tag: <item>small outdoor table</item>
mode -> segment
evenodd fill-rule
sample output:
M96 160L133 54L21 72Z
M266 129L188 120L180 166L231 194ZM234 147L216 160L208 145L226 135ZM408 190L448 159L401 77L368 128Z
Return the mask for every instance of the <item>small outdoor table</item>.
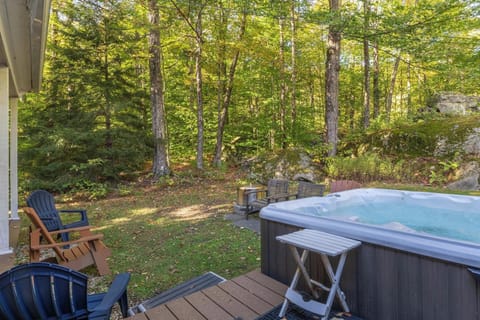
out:
M307 229L276 237L277 240L288 245L297 264L297 268L291 283L285 295L285 299L279 314L280 318L284 317L288 307L289 301L304 309L311 312L322 316L322 320L328 318L335 296L337 296L344 311L349 312L344 293L341 290L339 284L348 252L353 249L361 245L360 241L350 239L320 231ZM321 260L327 274L331 282L330 288L319 282L311 279L304 265L310 251L320 254ZM316 300L319 296L315 286L329 292L326 302L322 303L304 296L295 290L301 274L303 275L309 288ZM341 255L335 273L328 257L332 257ZM297 248L304 250L300 257Z

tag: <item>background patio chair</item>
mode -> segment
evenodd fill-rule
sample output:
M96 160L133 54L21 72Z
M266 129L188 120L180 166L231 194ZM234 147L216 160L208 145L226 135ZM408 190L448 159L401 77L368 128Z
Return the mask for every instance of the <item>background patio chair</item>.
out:
M352 180L339 180L331 182L330 187L330 191L331 193L349 190L359 188L363 187L362 186L359 182Z
M127 287L130 277L130 273L123 273L116 276L107 292L89 295L87 293L87 285L88 277L81 273L62 266L46 263L31 263L14 267L0 275L0 319L10 320L23 319L109 319L113 305L118 302L123 316L127 317L128 304L127 297Z
M323 196L325 189L325 185L321 184L316 184L311 182L303 181L299 181L297 193L294 195L297 199L316 196Z
M28 215L32 223L30 235L30 262L36 262L40 261L42 251L52 248L56 255L56 262L69 268L76 270L80 270L91 265L96 265L98 271L100 275L110 274L110 270L106 261L106 258L111 255L110 249L106 247L102 241L104 234L93 234L90 230L91 226L86 226L59 230L55 231L48 231L42 221L38 216L33 208L24 208L24 212ZM79 233L79 238L65 242L55 242L55 236L63 231ZM42 237L47 243L41 244ZM51 262L52 258L47 258L47 261Z
M246 202L246 217L248 220L248 215L257 212L262 208L269 204L269 203L288 200L289 196L288 192L289 184L289 180L275 179L270 179L266 189L253 190L245 192Z
M54 198L52 194L44 190L33 191L27 199L27 205L34 209L46 227L48 231L53 231L72 228L89 225L86 210L81 209L73 210L57 210L55 204ZM64 214L63 213L80 215L79 220L68 224L63 224L60 214ZM69 241L69 235L67 231L59 234L63 241Z

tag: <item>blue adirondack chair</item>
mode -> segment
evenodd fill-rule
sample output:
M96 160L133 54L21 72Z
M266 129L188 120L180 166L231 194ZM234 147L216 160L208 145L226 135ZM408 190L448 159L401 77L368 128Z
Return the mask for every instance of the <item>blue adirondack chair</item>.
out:
M11 320L21 319L25 320L36 319L109 319L113 305L118 302L124 319L128 311L127 288L130 277L130 273L124 273L117 275L106 293L87 295L87 276L81 273L59 265L39 262L16 266L0 275L0 319Z
M44 190L36 190L30 194L30 195L27 199L28 206L34 208L40 218L49 231L54 231L85 226L89 226L86 210L81 209L71 210L57 210L55 204L54 198L52 194ZM60 214L64 213L71 214L80 214L80 220L67 224L63 224ZM60 236L64 242L69 241L69 233L61 233Z

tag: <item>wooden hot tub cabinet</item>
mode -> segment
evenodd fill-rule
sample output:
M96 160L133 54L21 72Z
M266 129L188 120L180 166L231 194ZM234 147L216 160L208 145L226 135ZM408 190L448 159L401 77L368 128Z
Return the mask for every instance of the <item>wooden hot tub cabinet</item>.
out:
M480 286L472 273L468 270L468 266L425 256L362 241L362 245L349 254L341 281L341 287L345 294L352 313L365 319L374 320L423 320L480 319ZM276 240L276 236L299 230L299 227L269 220L261 219L261 269L263 273L288 285L295 271L296 265L287 247ZM312 255L306 264L312 277L319 281L327 282L318 256Z

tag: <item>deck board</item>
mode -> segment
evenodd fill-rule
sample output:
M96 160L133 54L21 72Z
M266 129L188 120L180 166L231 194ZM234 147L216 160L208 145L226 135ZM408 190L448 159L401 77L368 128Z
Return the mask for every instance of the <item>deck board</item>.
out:
M144 313L138 314L128 319L137 320L223 320L233 319L252 320L283 302L284 296L287 286L263 274L256 270L217 285L171 301L148 310Z
M272 305L276 305L283 301L283 297L268 288L265 287L251 279L247 277L241 277L231 280L236 283L250 292L255 295Z
M272 305L253 295L248 291L232 281L230 281L220 285L219 286L229 294L234 297L242 303L249 306L249 307L259 314L266 310L273 308Z
M168 308L164 305L161 305L156 308L149 310L148 309L146 313L144 313L147 317L146 319L152 319L173 320L177 320L177 319ZM137 320L136 317L135 320ZM143 320L143 318L140 319Z
M179 298L177 299L176 299L166 303L166 305L175 316L179 319L204 320L207 319L201 315L196 309L185 300L185 298Z
M207 297L203 292L197 292L192 294L185 297L186 300L203 315L206 319L213 320L227 320L234 318L224 310L213 301Z
M256 270L244 275L249 278L254 280L265 287L275 292L283 297L288 287L284 284L280 282L276 281L272 281L272 278L270 278L262 273L258 270Z
M204 293L209 297L215 301L222 306L222 308L230 314L234 315L235 317L239 317L243 319L254 319L258 314L251 309L240 302L231 296L225 291L218 287L212 287L205 290Z

